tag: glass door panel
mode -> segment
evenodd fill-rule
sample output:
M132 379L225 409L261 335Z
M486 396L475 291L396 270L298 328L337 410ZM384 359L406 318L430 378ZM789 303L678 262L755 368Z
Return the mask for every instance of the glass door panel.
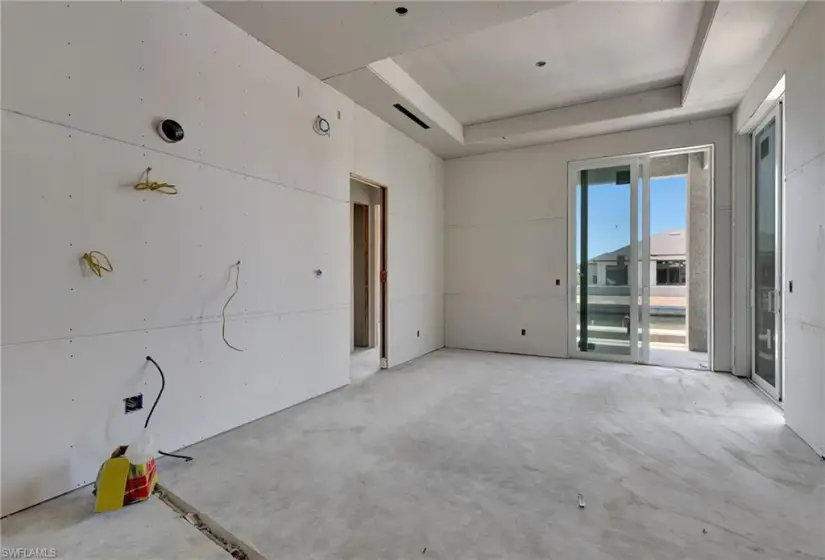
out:
M638 355L638 286L637 245L638 231L636 206L638 177L638 163L578 170L575 176L575 317L573 323L574 354L601 355L636 360Z
M781 139L777 113L753 136L754 173L753 242L754 289L753 300L753 380L776 398L780 398L779 391L781 324L780 317L780 286L781 256L780 249L781 183L780 146Z

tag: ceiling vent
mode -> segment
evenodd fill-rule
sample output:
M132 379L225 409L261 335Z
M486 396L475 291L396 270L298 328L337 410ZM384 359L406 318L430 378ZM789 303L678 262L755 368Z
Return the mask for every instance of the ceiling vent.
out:
M402 105L398 103L392 105L399 111L422 128L426 130L431 127L423 121L410 111Z

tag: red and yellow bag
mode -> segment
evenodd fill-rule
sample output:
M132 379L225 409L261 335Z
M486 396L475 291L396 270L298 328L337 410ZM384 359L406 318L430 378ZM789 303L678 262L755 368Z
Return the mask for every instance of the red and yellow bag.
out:
M125 456L128 446L119 446L112 454L110 458L103 463L96 478L95 489L96 500L95 511L99 512L115 510L132 503L147 500L151 495L157 482L157 472L155 460L152 456L146 462L134 464Z

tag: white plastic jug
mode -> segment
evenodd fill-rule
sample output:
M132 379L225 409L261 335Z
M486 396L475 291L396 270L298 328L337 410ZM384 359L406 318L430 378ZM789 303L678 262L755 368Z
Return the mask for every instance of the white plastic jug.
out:
M144 429L138 437L129 445L125 456L129 459L130 463L137 465L146 463L157 455L157 449L155 446L154 439L151 433L148 429Z

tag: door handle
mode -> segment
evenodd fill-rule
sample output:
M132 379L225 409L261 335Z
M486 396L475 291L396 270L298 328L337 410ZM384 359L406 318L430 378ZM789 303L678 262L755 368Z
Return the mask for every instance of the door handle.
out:
M771 290L766 293L767 299L767 311L778 315L781 311L781 293L777 290Z

